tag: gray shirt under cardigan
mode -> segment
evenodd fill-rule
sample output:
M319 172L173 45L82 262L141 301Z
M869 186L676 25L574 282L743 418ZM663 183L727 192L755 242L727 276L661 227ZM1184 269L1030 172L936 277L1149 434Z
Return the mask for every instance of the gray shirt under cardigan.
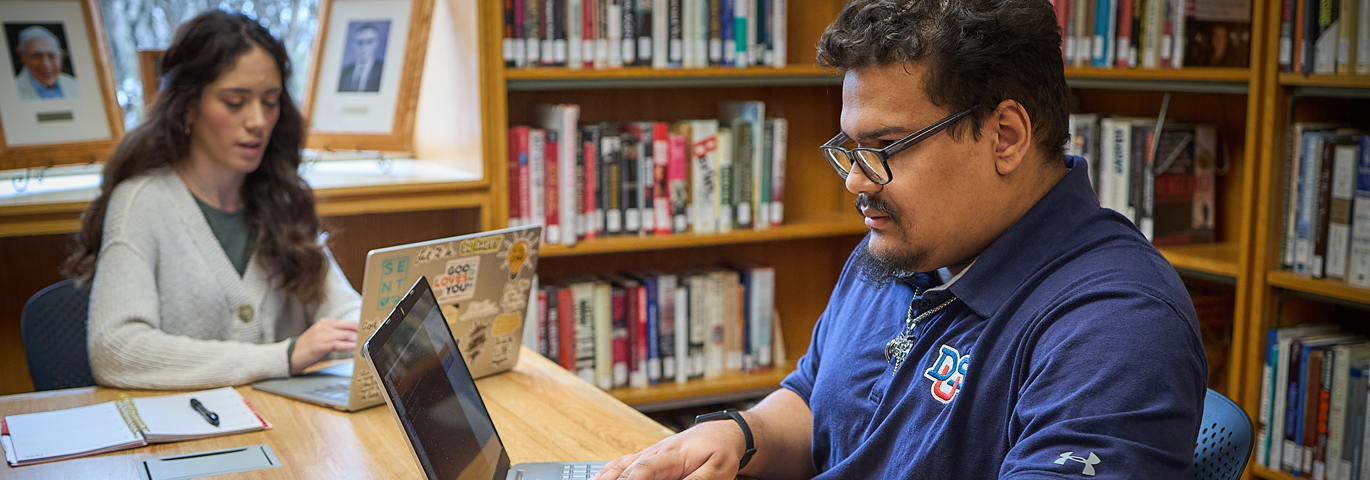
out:
M92 372L98 384L120 388L175 389L207 388L248 383L265 378L289 376L288 349L291 337L299 335L321 317L357 321L361 298L350 285L329 252L324 301L305 306L278 289L254 254L241 278L235 270L185 185L171 168L162 168L128 179L114 189L108 205L101 248L92 285L88 340Z

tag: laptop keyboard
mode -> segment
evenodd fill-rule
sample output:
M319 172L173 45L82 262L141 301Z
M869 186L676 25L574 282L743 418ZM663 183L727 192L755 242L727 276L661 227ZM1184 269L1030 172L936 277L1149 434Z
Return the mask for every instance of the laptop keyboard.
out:
M313 390L307 393L339 402L346 403L348 400L350 389L350 383L345 384L333 384Z
M563 480L587 480L607 464L599 461L599 463L587 463L567 464L562 466L562 474L560 478Z

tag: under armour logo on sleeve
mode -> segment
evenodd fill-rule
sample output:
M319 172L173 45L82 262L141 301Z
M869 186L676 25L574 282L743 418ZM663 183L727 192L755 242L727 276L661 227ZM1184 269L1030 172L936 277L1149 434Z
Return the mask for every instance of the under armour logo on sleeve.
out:
M1094 466L1102 461L1093 452L1089 453L1088 458L1077 456L1072 456L1073 452L1069 451L1061 454L1054 463L1058 465L1064 465L1067 460L1079 462L1084 464L1083 475L1088 476L1095 476L1095 471Z

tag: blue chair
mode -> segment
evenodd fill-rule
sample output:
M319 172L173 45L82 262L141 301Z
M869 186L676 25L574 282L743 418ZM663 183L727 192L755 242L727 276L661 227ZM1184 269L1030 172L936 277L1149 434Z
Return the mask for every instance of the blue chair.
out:
M1248 461L1254 442L1253 428L1249 418L1243 410L1231 400L1210 388L1206 396L1201 426L1194 453L1194 480L1234 480L1240 478Z
M40 391L96 385L90 368L87 341L87 322L89 303L89 288L77 288L73 279L68 279L47 287L31 297L24 306L21 318L21 331L30 374L36 390Z

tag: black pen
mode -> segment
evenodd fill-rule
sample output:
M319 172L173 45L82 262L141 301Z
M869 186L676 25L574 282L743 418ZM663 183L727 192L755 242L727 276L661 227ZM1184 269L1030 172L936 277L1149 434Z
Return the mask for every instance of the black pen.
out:
M216 427L219 427L219 418L217 414L209 410L200 402L194 398L190 398L190 406L204 417L207 422Z

